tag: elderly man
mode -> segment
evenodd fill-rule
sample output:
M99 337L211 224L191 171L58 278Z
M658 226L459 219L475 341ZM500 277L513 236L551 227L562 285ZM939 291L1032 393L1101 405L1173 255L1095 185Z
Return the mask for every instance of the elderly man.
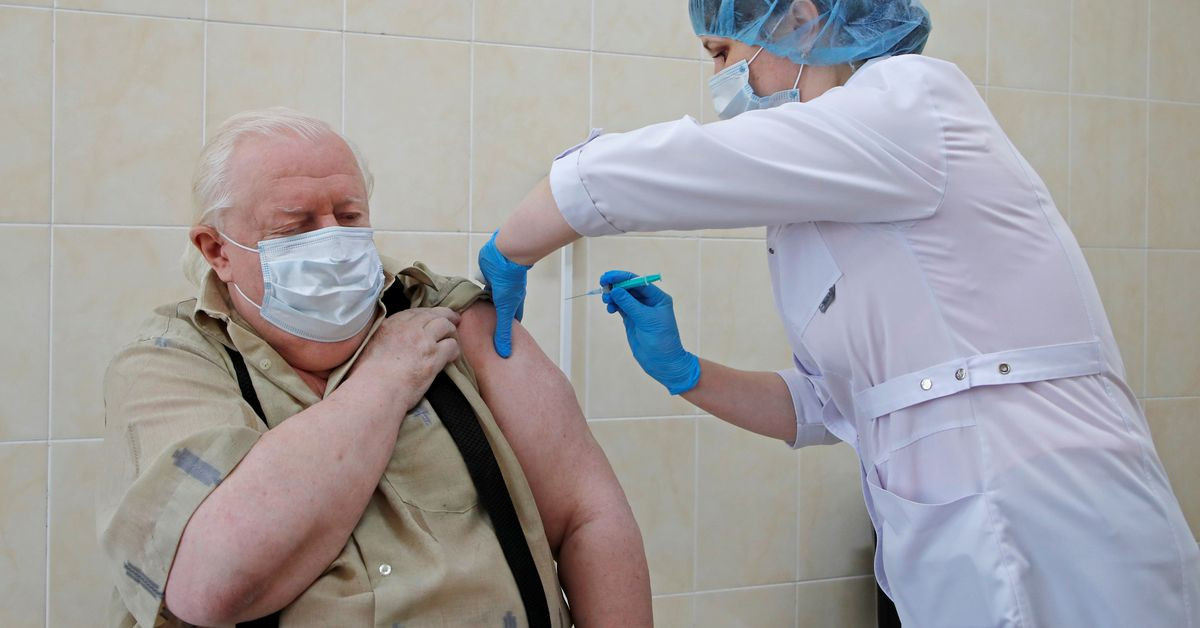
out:
M370 230L370 175L353 147L319 120L279 108L234 116L214 136L202 152L194 187L198 219L190 234L197 297L159 308L135 340L115 356L105 377L107 467L100 497L99 527L116 583L109 625L225 625L256 620L255 625L316 626L486 626L649 625L650 613L648 574L640 534L610 466L588 430L569 384L525 331L514 328L515 357L504 363L490 348L496 315L479 288L467 280L442 277L420 264L405 268L377 255Z

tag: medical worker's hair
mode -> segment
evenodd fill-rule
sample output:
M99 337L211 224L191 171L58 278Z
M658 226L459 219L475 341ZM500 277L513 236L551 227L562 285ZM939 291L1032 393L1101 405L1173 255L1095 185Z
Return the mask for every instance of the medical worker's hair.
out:
M223 214L237 203L233 193L232 180L235 174L229 172L229 165L240 141L251 135L269 138L295 136L314 142L326 134L336 135L346 142L353 154L364 181L369 199L373 189L374 179L365 159L355 144L338 133L322 120L284 107L273 107L266 109L250 111L237 114L225 121L203 147L192 179L193 223L223 228ZM182 262L184 273L190 281L198 286L209 266L195 246L189 241Z

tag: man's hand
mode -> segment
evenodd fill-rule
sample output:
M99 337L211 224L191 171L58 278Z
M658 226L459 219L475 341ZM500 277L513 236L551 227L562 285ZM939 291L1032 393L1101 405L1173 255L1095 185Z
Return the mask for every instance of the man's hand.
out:
M385 320L364 349L352 372L354 378L364 377L375 378L388 384L379 388L394 392L396 405L406 411L419 402L438 373L461 355L457 335L457 326L461 320L458 314L447 308L416 308L397 313Z

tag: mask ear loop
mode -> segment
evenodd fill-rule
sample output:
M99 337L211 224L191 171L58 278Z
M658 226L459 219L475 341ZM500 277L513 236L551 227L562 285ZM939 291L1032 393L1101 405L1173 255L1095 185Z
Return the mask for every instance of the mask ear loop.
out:
M805 68L805 64L801 64L798 73L793 89L793 91L797 91L803 72Z
M213 229L228 242L241 249L258 254L259 251L241 244L218 229ZM248 303L260 311L262 310L262 306L256 303L247 296L236 283L230 282L238 294Z
M747 64L747 66L748 66L754 62L754 61L765 48L765 46L760 46L759 50L753 55Z

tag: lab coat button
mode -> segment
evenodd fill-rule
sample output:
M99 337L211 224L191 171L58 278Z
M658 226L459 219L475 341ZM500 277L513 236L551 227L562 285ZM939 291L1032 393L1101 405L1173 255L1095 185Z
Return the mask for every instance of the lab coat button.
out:
M920 383L921 389L925 391L931 390L933 383L931 379L925 377Z
M955 375L956 380L960 381L964 380L966 376L966 372L964 368L960 368L956 370Z
M769 254L773 255L775 254L775 250L773 247L769 247L768 250Z
M389 564L381 564L379 567L379 573L383 576L387 576L391 574L392 568Z
M1004 375L1008 375L1011 371L1011 366L1007 363L1001 363L998 368L1000 374Z

